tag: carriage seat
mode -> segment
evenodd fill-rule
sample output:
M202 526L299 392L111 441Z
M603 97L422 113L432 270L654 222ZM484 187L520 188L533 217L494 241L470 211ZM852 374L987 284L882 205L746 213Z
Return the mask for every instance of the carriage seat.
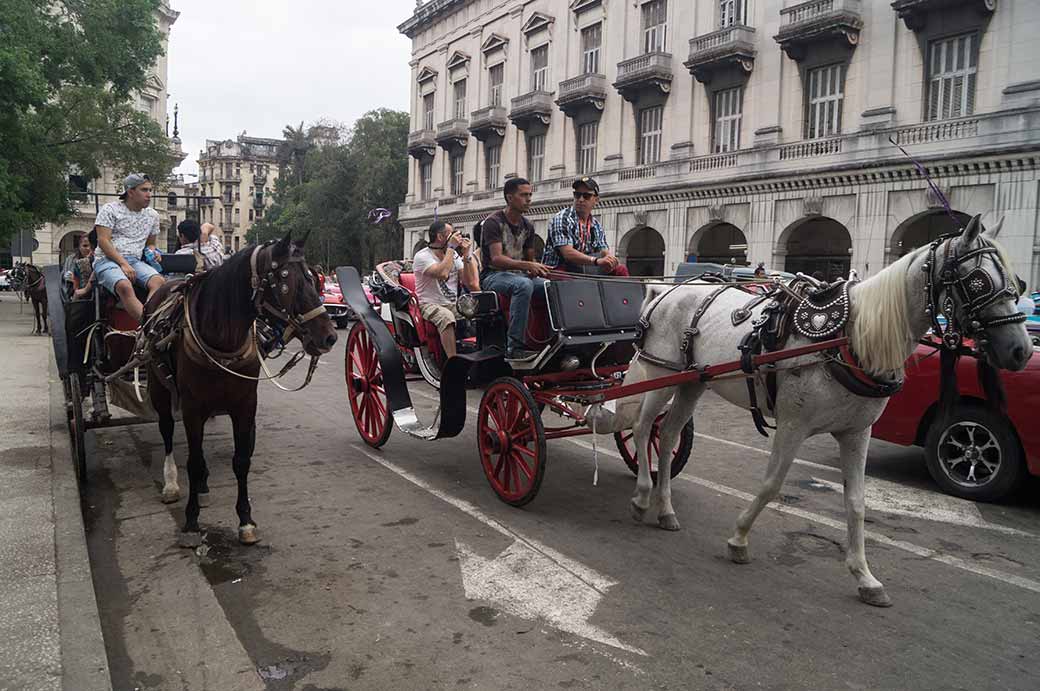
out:
M643 284L627 281L595 280L572 279L563 281L550 281L547 288L549 315L552 327L564 335L570 344L577 344L635 340L644 294Z

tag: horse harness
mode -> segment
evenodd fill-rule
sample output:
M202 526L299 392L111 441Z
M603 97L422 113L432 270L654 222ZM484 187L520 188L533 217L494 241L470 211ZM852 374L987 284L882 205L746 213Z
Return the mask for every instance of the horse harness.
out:
M164 385L177 394L170 346L178 339L184 344L185 354L198 365L206 367L213 365L230 374L243 378L257 380L261 378L244 375L237 371L244 365L268 357L276 347L281 353L295 332L302 334L302 325L326 312L323 304L297 317L281 305L281 296L288 294L288 269L272 259L268 272L261 276L258 270L258 254L267 245L255 247L250 257L252 301L257 314L254 331L237 350L229 352L219 351L203 342L192 324L192 313L197 294L192 289L208 278L205 272L190 276L172 287L170 293L148 318L141 331L139 351L155 362ZM305 354L301 351L292 357L277 374L266 377L273 380L281 377L299 362ZM308 374L300 390L309 383L316 369L317 357L313 355ZM270 316L286 326L277 328L267 321ZM303 258L290 258L286 263L303 262ZM275 296L272 303L267 294L273 291Z
M851 312L849 293L852 283L844 280L828 285L822 285L811 279L800 276L786 286L776 282L766 292L754 295L745 305L732 311L730 317L732 324L738 326L748 320L756 309L766 303L751 329L740 341L741 365L747 385L751 414L757 430L767 437L766 428L771 428L759 406L755 378L758 369L753 363L756 355L783 349L792 332L813 342L818 342L837 337L846 330ZM642 348L652 312L674 288L666 291L652 301L640 319L640 333L636 341L638 357L653 364L677 371L706 370L695 359L694 340L700 333L699 322L718 297L729 288L747 290L747 286L736 283L726 283L705 296L692 316L690 324L683 332L680 347L684 362L677 362L651 355ZM902 380L876 379L863 370L850 347L846 345L835 350L825 351L825 362L831 375L851 393L866 397L889 397L901 388ZM775 366L767 366L765 381L768 410L775 410L777 383Z
M928 296L927 316L931 319L934 332L941 337L944 347L957 352L965 337L974 338L980 346L986 343L985 332L988 328L1027 321L1027 315L1019 312L986 320L980 315L983 309L1001 299L1008 298L1016 301L1019 296L1017 287L1010 277L995 245L980 237L983 246L958 255L953 240L959 235L954 233L940 236L929 247L929 258L921 268L929 275L926 289ZM980 265L986 255L994 255L1004 285L997 289L990 276ZM961 324L957 318L953 296L955 292L960 296L967 323ZM935 281L932 269L937 263L939 248L944 244L939 280ZM958 270L960 266L975 259L975 267L962 277ZM946 317L945 329L938 319L941 311ZM946 297L939 304L944 292Z

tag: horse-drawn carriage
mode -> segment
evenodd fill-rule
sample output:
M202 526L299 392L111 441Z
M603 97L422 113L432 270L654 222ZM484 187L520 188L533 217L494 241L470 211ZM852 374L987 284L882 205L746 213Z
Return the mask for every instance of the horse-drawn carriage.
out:
M123 308L114 296L95 284L88 300L68 300L60 266L48 266L42 271L46 282L48 311L58 372L63 384L68 422L76 468L81 481L86 479L85 431L89 429L153 422L158 418L149 402L146 379L134 368L127 369L134 355L138 324ZM196 270L195 256L170 254L163 257L163 274L186 274ZM122 409L130 415L113 417L111 407ZM88 396L91 402L89 417L84 404Z

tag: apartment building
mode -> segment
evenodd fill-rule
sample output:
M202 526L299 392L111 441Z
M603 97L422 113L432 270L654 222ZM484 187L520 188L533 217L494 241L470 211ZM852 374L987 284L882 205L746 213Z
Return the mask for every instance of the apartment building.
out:
M1040 282L1040 242L1036 233L1040 131L1040 2L1015 0L427 0L398 29L413 41L409 192L400 212L408 254L436 215L467 227L501 205L504 180L519 175L536 183L532 219L543 238L550 215L571 203L571 180L579 174L593 174L601 184L600 215L612 246L638 275L669 274L687 258L724 263L765 264L771 268L842 275L852 268L866 276L979 212L988 225L1004 218L1001 236L1019 271L1033 286ZM925 168L951 206L949 211L895 144L905 147Z
M214 223L222 234L225 249L235 252L249 243L248 234L254 223L263 217L265 210L271 205L273 193L278 174L278 149L284 140L252 137L243 134L232 140L207 140L205 149L198 157L199 177L198 186L191 189L204 198L199 199L199 221Z

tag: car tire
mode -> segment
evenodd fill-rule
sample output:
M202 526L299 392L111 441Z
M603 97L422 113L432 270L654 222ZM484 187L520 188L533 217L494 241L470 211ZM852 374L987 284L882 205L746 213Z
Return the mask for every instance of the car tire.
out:
M948 424L936 417L929 427L925 445L927 468L935 482L948 494L975 501L990 502L1003 498L1020 486L1025 478L1026 472L1021 445L1007 417L982 406L962 404L956 407Z
M345 317L341 318L334 319L335 327L338 329L346 329L350 324L349 319Z

